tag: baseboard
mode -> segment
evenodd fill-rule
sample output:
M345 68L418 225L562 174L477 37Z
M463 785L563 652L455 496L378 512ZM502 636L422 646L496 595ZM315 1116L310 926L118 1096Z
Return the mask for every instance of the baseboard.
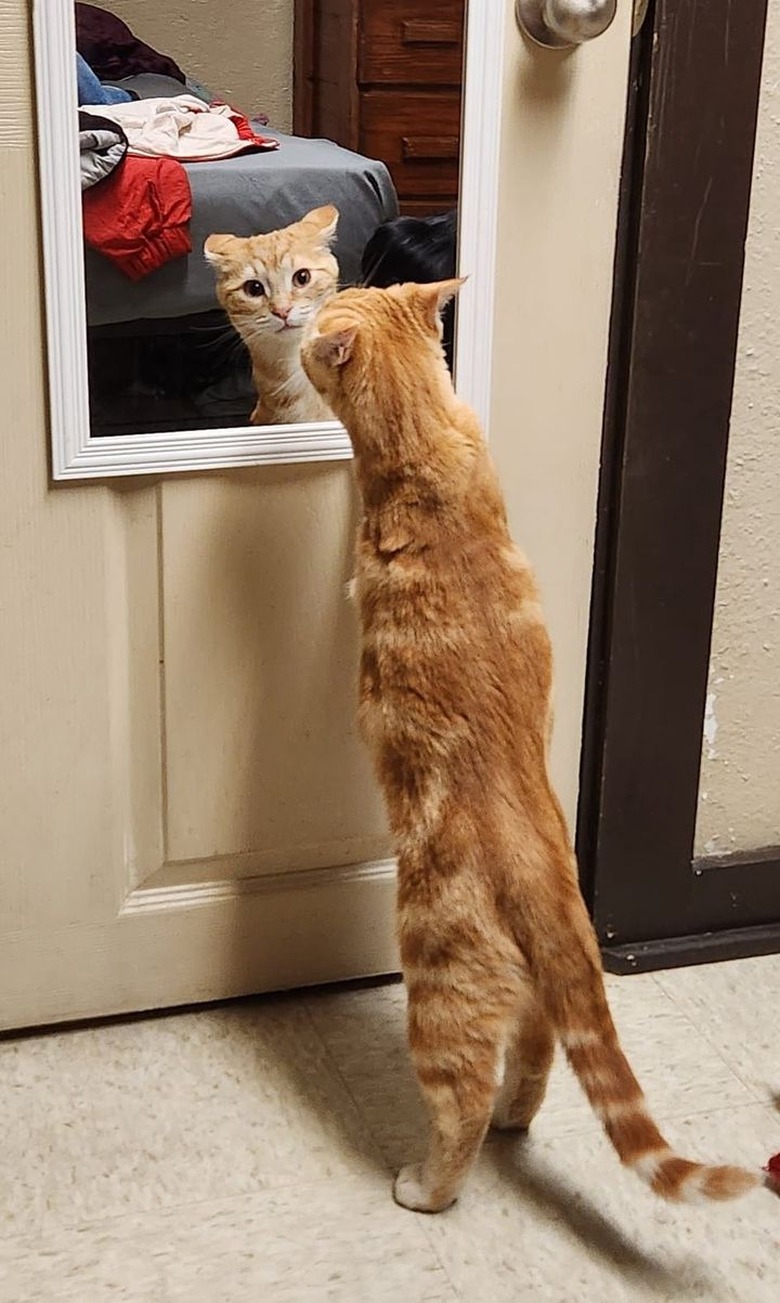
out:
M668 938L641 943L602 948L602 957L605 970L614 974L627 975L771 954L780 953L780 921L773 923L731 930Z

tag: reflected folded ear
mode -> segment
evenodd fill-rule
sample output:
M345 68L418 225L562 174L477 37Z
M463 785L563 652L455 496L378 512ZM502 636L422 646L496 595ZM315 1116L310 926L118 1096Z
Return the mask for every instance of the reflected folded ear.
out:
M204 254L207 261L216 266L221 266L230 259L231 247L238 237L228 234L210 234L204 242Z
M467 279L466 277L457 277L441 281L424 284L415 284L412 291L419 311L428 326L434 330L437 326L439 317L444 307L458 292Z
M326 205L311 210L300 222L316 229L320 242L325 246L329 246L335 236L337 226L339 219L339 211L334 205Z
M357 326L350 326L325 334L317 334L310 339L307 348L312 359L327 367L338 367L344 365L351 356L357 332Z

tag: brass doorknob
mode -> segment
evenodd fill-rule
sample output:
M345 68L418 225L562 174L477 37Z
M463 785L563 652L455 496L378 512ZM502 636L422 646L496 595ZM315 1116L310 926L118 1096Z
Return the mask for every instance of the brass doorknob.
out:
M617 0L516 0L515 7L516 19L521 30L537 44L550 48L569 48L593 39L607 30L616 15Z

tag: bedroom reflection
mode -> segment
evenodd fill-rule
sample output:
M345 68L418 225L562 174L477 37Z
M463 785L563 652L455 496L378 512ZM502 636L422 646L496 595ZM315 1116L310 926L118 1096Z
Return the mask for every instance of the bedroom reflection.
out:
M356 0L237 0L224 8L203 0L110 0L103 6L76 3L76 61L86 290L91 433L96 437L321 421L327 414L295 399L298 344L304 322L336 284L436 278L454 274L464 1ZM453 320L445 320L445 347L451 365ZM353 29L361 35L353 50L347 35ZM262 237L291 225L285 236Z

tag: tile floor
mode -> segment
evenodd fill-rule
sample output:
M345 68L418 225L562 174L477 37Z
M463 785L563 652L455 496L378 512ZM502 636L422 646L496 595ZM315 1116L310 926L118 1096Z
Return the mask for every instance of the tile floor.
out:
M422 1117L404 1048L404 995L398 984L261 999L206 1010L0 1041L0 1303L169 1303L383 1303L504 1303L642 1303L647 1300L687 1303L776 1303L780 1295L780 1203L763 1190L734 1205L681 1209L662 1204L620 1168L564 1064L558 1065L544 1109L528 1142L491 1138L461 1203L441 1217L417 1216L395 1207L390 1198L390 1171L422 1142ZM609 981L616 1021L657 1116L672 1140L692 1155L761 1165L780 1145L780 956Z

